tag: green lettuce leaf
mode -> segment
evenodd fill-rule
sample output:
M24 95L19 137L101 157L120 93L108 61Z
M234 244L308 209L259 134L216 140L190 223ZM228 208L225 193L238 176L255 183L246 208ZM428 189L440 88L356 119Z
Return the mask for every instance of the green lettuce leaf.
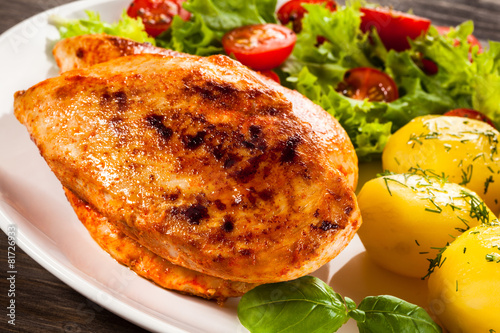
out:
M98 34L102 33L131 39L140 42L148 42L154 45L156 41L145 32L144 26L141 20L130 18L125 11L122 14L120 20L112 24L102 21L98 13L91 11L86 11L88 18L84 19L75 19L69 20L56 16L52 16L50 21L58 30L62 39L87 34Z
M488 116L494 121L498 128L500 128L500 42L489 41L489 51L474 56L474 63L477 69L477 74L471 79L472 95L472 105L474 109L479 110Z
M223 53L224 51L222 47L220 33L209 28L200 14L193 14L190 20L186 22L179 17L174 17L171 27L169 30L157 37L157 44L158 46L186 53L205 56L215 54Z
M308 11L302 22L303 30L298 35L292 58L293 66L289 61L285 66L286 71L293 76L304 67L308 67L309 71L320 79L318 83L330 85L339 83L348 69L356 67L375 67L364 53L368 42L366 35L360 34L359 26L361 21L358 8L349 6L339 8L336 12L332 12L321 5L304 5ZM318 46L318 36L322 37L325 41Z
M496 124L500 126L500 43L489 41L489 49L479 54L477 47L471 48L467 41L467 36L473 33L473 23L469 21L461 24L444 36L439 36L437 30L432 28L426 36L412 43L412 51L420 53L437 64L439 69L438 74L431 76L421 75L423 89L434 93L450 104L450 108L470 108L475 109L489 116ZM402 77L400 68L394 68L393 72Z

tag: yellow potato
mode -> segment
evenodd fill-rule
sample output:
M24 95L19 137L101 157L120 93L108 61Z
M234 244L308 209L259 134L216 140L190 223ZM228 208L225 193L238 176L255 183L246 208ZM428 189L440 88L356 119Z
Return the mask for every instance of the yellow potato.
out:
M497 214L500 213L500 156L498 151L499 145L500 133L492 127L484 122L461 117L435 116L425 116L416 118L399 130L389 139L382 156L383 168L396 173L404 173L413 168L428 169L440 173L444 172L448 176L450 181L464 186L472 190L481 196L491 210Z
M431 274L428 282L429 290L429 305L432 312L436 314L442 323L450 332L479 333L500 332L500 225L494 226L478 226L466 232L455 240L442 254L440 267L436 267L435 271Z
M399 174L381 177L368 181L362 188L358 196L358 201L363 221L358 233L370 257L381 266L396 273L407 276L420 278L426 275L429 267L429 259L434 259L439 251L435 248L442 248L456 236L470 227L496 218L476 194L454 183L445 182L442 178L429 175L425 176L413 174Z

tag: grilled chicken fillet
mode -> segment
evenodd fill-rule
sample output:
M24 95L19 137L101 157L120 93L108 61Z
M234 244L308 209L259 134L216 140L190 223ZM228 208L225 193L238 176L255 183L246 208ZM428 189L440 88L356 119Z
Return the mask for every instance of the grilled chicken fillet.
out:
M124 57L83 69L66 72L59 77L44 81L26 91L16 93L14 114L26 127L49 165L64 186L112 223L118 230L154 253L178 265L222 279L252 283L264 283L293 279L311 272L332 259L346 246L361 223L359 212L353 191L357 180L357 163L354 150L345 132L336 121L320 108L299 94L275 84L224 56L204 58L167 56L148 54Z

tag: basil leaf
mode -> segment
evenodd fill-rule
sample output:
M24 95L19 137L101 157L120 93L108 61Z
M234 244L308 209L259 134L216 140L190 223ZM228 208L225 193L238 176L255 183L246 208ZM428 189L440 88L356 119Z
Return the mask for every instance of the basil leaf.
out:
M334 292L329 286L319 279L311 276L306 276L296 280L259 286L246 293L242 298L238 306L238 316L242 324L253 333L266 332L308 332L312 333L329 332L335 332L349 319L348 312L354 307L351 300L347 301L348 308L346 308L346 302L339 294Z
M382 296L366 297L359 305L357 309L350 312L350 316L357 321L358 328L360 333L382 333L395 332L400 333L404 332L431 333L441 332L441 328L435 323L423 308L405 301L396 297L384 295Z

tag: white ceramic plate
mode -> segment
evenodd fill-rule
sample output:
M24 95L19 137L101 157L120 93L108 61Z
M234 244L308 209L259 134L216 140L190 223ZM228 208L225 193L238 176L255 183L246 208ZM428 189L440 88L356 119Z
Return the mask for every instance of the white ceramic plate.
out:
M222 308L215 303L161 289L115 261L94 242L77 218L65 197L60 184L39 154L23 126L18 123L13 114L13 93L19 90L26 89L44 79L57 75L58 71L51 54L52 47L58 36L56 29L48 24L49 16L55 14L68 18L84 17L84 9L99 11L103 20L116 21L130 1L126 0L92 0L76 2L56 8L32 17L9 30L0 37L0 142L0 227L7 233L8 226L15 226L17 231L17 244L29 255L46 269L70 286L91 300L130 321L151 331L172 332L245 332L236 315L237 299L229 300ZM338 292L359 302L367 295L391 294L425 307L425 283L419 280L400 277L375 266L366 258L363 246L357 236L343 253L313 274L324 280ZM356 324L351 321L340 330L343 332L357 332ZM360 183L369 177L365 170Z

